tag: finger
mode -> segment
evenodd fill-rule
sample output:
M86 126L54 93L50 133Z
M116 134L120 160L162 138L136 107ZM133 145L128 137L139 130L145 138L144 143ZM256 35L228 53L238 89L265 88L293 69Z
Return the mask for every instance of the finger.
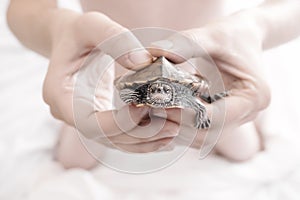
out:
M79 28L82 34L85 38L82 39L89 42L84 45L96 47L110 56L117 61L126 68L135 70L151 63L152 61L152 56L144 48L140 42L130 31L103 14L91 12L83 15L78 23Z
M225 102L225 108L226 116L225 123L232 123L236 122L238 126L239 125L254 119L258 112L264 109L269 105L271 96L269 87L267 83L261 78L257 71L252 68L258 64L242 61L244 59L230 59L226 62L221 61L217 60L215 61L218 66L223 71L231 75L240 79L240 81L236 81L230 84L231 88L228 92L228 96L223 99ZM220 107L222 102L217 101L212 104L215 107Z
M85 137L89 139L93 139L113 136L125 132L127 132L137 126L144 117L147 116L149 111L147 107L138 108L133 106L125 106L118 110L111 110L99 112L93 110L93 106L88 102L80 99L74 99L75 104L74 108L75 126Z
M98 122L98 124L103 133L108 137L120 134L120 133L127 132L137 127L140 122L148 115L149 109L148 107L143 107L139 108L134 106L125 106L118 110L101 112L97 112L96 114Z
M150 114L155 116L158 117L164 118L177 124L189 127L193 127L194 129L196 122L196 113L193 109L187 108L182 109L180 108L172 108L170 109L164 109L166 110L160 109L152 109ZM206 104L207 114L209 117L210 119L211 111L211 106Z
M221 124L225 123L225 126L237 126L253 119L260 110L257 106L259 100L255 100L255 91L242 90L244 91L232 90L229 96L215 102L209 105L206 105L208 117L212 120L212 129L214 124ZM188 127L194 127L195 123L195 111L191 109L185 109L173 108L171 109L167 109L164 111L157 109L151 111L151 115L158 117L164 118L177 124ZM211 117L214 111L215 113L213 118Z
M161 139L151 142L149 142L137 144L128 144L130 145L123 144L119 144L116 146L114 146L114 148L118 148L120 150L133 153L148 153L163 150L171 150L175 147L171 144L170 143L172 142L173 138L163 138L165 139Z
M176 63L181 63L191 58L198 57L206 57L208 52L213 52L214 46L209 42L210 40L205 39L205 35L202 34L201 38L197 35L201 34L199 31L193 30L191 31L187 31L175 34L164 40L157 41L152 43L150 48L148 49L151 54L156 57L163 56L167 57L170 60Z
M109 55L115 60L122 66L128 69L133 70L137 70L142 68L152 63L152 58L151 54L147 51L133 34L133 33L129 31L125 31L121 33L112 37L100 44L97 48Z
M245 90L241 91L232 90L229 96L223 99L225 102L225 110L226 114L225 118L225 122L224 126L229 126L236 127L241 125L249 121L253 120L262 109L259 105L260 104L258 99L255 99L254 93L257 93L254 91L249 91ZM213 106L217 107L221 107L222 101L217 101L213 103Z
M117 145L120 144L137 144L141 143L150 142L165 138L172 138L177 136L179 132L179 128L178 124L175 123L170 121L166 121L163 128L158 132L153 135L153 129L150 129L146 127L137 127L127 132L129 133L123 133L119 135L110 137L108 139L113 143ZM161 121L165 121L164 119L160 119ZM138 134L142 135L140 136L142 137L138 137ZM145 137L148 135L150 137Z

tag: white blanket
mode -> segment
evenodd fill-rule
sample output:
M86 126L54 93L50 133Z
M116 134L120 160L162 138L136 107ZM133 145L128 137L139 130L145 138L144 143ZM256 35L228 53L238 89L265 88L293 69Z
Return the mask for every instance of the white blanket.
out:
M273 99L266 118L263 124L267 139L266 150L250 161L238 164L229 162L217 156L210 156L204 160L198 160L198 151L191 150L172 166L159 172L145 175L136 175L122 174L101 166L94 170L88 171L79 169L65 170L52 159L53 150L56 143L58 130L60 123L50 116L48 108L42 100L42 83L47 67L47 60L21 47L8 30L5 24L4 17L5 4L1 3L0 7L1 11L0 22L0 147L0 200L7 200L17 199L44 200L114 199L126 199L130 200L141 199L203 199L207 200L228 199L260 200L279 199L296 200L300 199L300 140L299 129L300 109L299 105L300 99L298 86L300 85L299 70L300 63L299 59L300 45L300 40L291 43L274 50L265 53L264 58L266 75L272 87Z

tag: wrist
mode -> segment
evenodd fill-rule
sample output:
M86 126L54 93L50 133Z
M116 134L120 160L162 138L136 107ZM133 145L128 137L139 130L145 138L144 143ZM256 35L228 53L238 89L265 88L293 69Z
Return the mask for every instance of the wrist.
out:
M266 23L261 15L262 15L259 8L250 9L250 10L241 11L231 16L228 17L232 19L234 25L236 25L250 34L256 39L257 43L260 47L262 49L263 49L264 43L267 33L267 27Z
M263 49L267 49L281 44L298 37L300 34L300 28L299 23L300 13L300 5L299 0L272 0L267 1L259 6L248 10L247 12L249 15L255 22L257 26L261 33L262 45Z

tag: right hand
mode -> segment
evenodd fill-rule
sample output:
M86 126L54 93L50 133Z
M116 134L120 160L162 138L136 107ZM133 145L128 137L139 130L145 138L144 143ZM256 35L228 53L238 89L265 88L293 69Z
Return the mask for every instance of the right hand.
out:
M164 56L176 63L182 63L186 60L193 58L204 60L203 64L199 66L200 70L210 76L213 81L218 80L218 73L222 76L219 80L224 83L224 89L218 91L228 91L229 95L208 105L206 105L208 112L215 111L223 114L214 115L209 133L210 141L203 138L203 130L199 130L192 147L197 148L208 144L212 147L209 143L213 144L218 141L220 131L222 131L223 139L232 133L242 125L255 119L258 114L269 105L270 99L270 91L268 86L261 74L261 61L263 38L263 32L260 27L248 13L233 15L208 24L202 27L183 31L179 34L175 34L163 40L153 43L153 48L149 49L153 56ZM183 110L187 115L183 117L183 124L187 130L193 126L194 113L190 114ZM181 110L168 110L169 119L178 123L182 121L179 117ZM216 64L217 70L212 66Z
M83 14L76 14L65 11L59 11L53 24L52 41L52 51L48 70L44 84L43 93L44 100L50 107L51 112L54 117L63 121L77 128L75 124L73 102L75 76L81 67L84 60L88 55L98 44L115 35L122 33L126 33L125 41L120 42L106 49L100 49L105 53L115 58L124 53L138 48L142 50L127 53L116 60L124 67L131 70L150 64L152 61L152 56L145 50L134 36L128 30L102 14L94 12ZM103 125L101 133L99 133L99 129L88 128L84 130L79 129L84 136L88 138L112 147L115 145L124 150L132 152L149 152L157 150L168 142L177 135L179 127L176 123L170 121L166 121L162 128L154 135L148 127L143 128L139 126L143 119L149 112L149 108L138 108L126 105L119 110L106 110L87 113L82 116L83 121L89 122L95 119L88 119L92 116ZM155 123L161 124L161 120L166 120L164 119L155 118L151 124L155 126ZM97 98L100 104L107 100L103 95ZM118 123L127 128L120 128L114 119L122 120ZM143 132L143 138L138 138L137 132ZM89 107L93 107L94 101L87 102ZM101 91L103 93L112 91ZM106 141L108 137L110 144ZM130 117L127 111L130 110Z

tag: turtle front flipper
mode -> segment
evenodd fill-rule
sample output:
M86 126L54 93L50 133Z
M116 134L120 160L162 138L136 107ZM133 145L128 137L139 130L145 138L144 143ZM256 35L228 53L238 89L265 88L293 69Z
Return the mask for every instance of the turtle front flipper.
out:
M140 93L135 90L127 88L125 89L120 90L119 95L122 101L123 100L125 103L130 104L138 104L141 98Z
M195 121L195 125L194 126L198 129L208 129L210 126L211 122L208 116L207 111L205 105L202 104L201 101L196 98L191 99L189 98L185 98L182 100L186 102L183 102L184 105L193 109L196 111Z

